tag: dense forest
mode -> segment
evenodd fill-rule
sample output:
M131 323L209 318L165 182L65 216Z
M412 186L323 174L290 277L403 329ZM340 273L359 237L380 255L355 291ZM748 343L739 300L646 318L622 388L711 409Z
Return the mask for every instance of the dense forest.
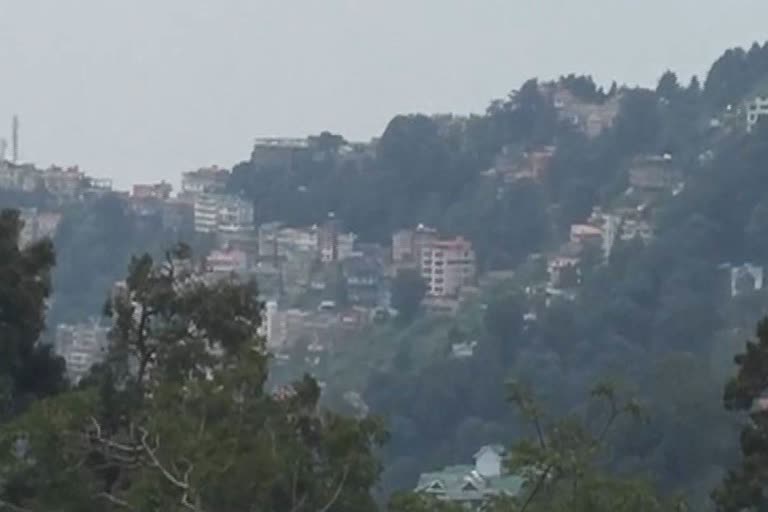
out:
M502 443L510 448L510 467L529 473L522 495L493 505L502 510L682 510L765 510L768 505L768 422L759 401L768 390L768 325L753 328L768 311L768 289L731 296L722 265L768 265L768 125L745 131L744 103L768 89L768 44L723 53L704 78L681 82L671 70L663 73L655 89L597 85L589 76L564 76L553 82L529 80L481 114L468 117L412 115L394 117L369 151L352 160L337 157L343 138L326 132L311 139L316 152L287 166L266 166L252 159L234 166L229 188L254 201L258 222L277 220L299 226L322 222L331 210L364 241L386 242L394 230L423 223L474 242L483 272L514 270L449 319L421 313L367 330L322 378L329 383L322 395L315 379L302 376L282 394L266 391L271 362L257 333L262 308L254 282L199 283L187 276L190 247L173 243L192 235L144 224L109 197L68 210L54 240L18 250L19 218L8 209L0 222L0 508L23 511L64 510L370 510L386 505L394 512L453 509L409 492L423 471L468 459L481 444ZM654 237L618 241L607 261L583 258L575 296L546 301L528 293L544 272L536 255L556 249L594 210L637 205L627 194L629 166L637 157L666 154L681 170L685 186L647 201ZM112 284L125 276L127 295L111 297L106 312L112 323L110 357L74 390L67 387L60 363L42 342L48 302L48 323L99 314ZM591 105L619 104L614 122L593 137L559 115L552 97L553 87ZM502 154L528 154L543 147L554 148L546 179L505 181L488 173ZM355 417L333 396L357 388L373 416ZM476 340L473 358L449 358L451 342ZM3 206L27 206L43 198L1 198Z

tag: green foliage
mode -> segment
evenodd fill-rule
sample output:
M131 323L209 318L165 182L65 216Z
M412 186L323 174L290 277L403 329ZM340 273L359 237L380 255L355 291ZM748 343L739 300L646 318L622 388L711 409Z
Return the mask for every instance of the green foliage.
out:
M591 393L595 410L583 420L572 416L550 421L532 397L529 390L517 383L509 383L509 399L516 405L520 413L531 425L534 432L534 439L519 441L513 445L508 461L509 470L526 476L525 494L509 503L503 501L495 506L500 510L510 509L521 511L582 511L586 512L613 511L664 511L681 510L679 503L668 503L657 495L649 485L639 480L612 475L605 467L605 454L608 435L623 417L639 418L642 412L636 400L621 401L612 385L604 383L594 387ZM596 416L604 416L596 428L591 428Z
M661 127L661 119L657 95L651 91L640 89L625 91L622 101L621 110L616 122L615 141L621 147L626 149L628 154L652 153L662 149L657 147L657 136Z
M130 211L127 203L121 197L107 196L80 204L69 206L64 209L61 223L54 238L58 259L53 278L55 294L49 317L53 323L76 323L98 314L104 297L115 282L121 278L122 271L129 262L132 254L147 252L162 255L162 248L175 242L178 235L164 230L158 217L142 217ZM181 233L190 240L189 233Z
M254 284L228 281L206 282L195 275L188 247L178 246L157 263L148 255L132 259L124 291L112 297L106 308L115 323L111 333L112 348L108 360L82 384L82 390L38 403L26 414L0 428L0 466L5 473L0 480L0 500L12 509L39 510L54 506L59 510L290 510L371 510L375 508L370 492L381 470L373 450L387 439L381 423L373 418L351 419L319 409L320 387L309 376L275 395L265 391L268 358L259 331L262 307Z
M751 510L760 511L768 508L768 490L765 485L768 480L768 410L763 402L768 391L768 318L764 318L757 326L756 340L746 342L746 350L733 359L739 369L737 375L729 380L725 388L724 401L726 410L748 413L748 421L743 425L740 438L742 460L739 467L728 472L721 487L714 492L713 496L719 511L725 512Z
M561 77L558 83L564 87L576 97L588 102L599 103L603 102L606 98L615 94L615 88L612 94L606 94L603 89L598 87L591 76L578 76L574 74Z
M669 101L673 99L681 92L681 88L677 76L674 72L667 70L661 77L658 82L656 90L656 95Z
M419 312L421 303L425 296L427 289L426 284L418 271L409 269L403 269L398 272L393 281L392 286L391 299L392 307L398 311L400 319L405 323L411 322Z
M760 45L756 43L747 51L741 48L736 48L726 51L712 66L705 81L704 94L708 102L715 108L723 108L729 105L735 105L756 87L764 81L768 72L768 44Z
M431 496L418 493L399 493L392 496L387 506L387 512L460 512L465 509L459 504L439 500Z
M705 496L737 451L734 425L715 400L732 346L726 341L768 307L768 295L760 292L732 299L726 295L719 263L766 262L765 169L768 145L761 129L746 138L729 124L743 121L724 109L758 94L768 77L766 45L728 51L712 66L703 87L695 76L686 88L671 71L663 74L655 90L619 88L615 83L606 94L588 76L564 76L558 83L584 101L597 103L621 94L621 108L613 127L592 139L561 123L545 87L532 79L479 115L468 117L408 115L393 118L379 141L351 159L340 150L346 141L330 132L310 138L311 151L296 154L283 166L248 161L236 166L229 188L256 201L258 221L279 220L298 226L319 223L332 210L365 241L387 241L393 230L423 222L473 240L483 269L513 269L534 252L554 250L565 238L570 224L584 222L594 206L632 208L644 202L644 219L655 227L655 240L618 241L609 262L595 261L584 269L575 300L545 300L536 294L543 276L510 283L500 296L490 298L486 312L464 310L454 323L416 317L410 324L377 325L327 368L329 386L363 391L367 405L390 418L394 437L382 456L387 464L385 489L409 487L420 470L470 456L476 446L524 434L523 425L506 410L499 384L511 373L531 382L546 399L547 409L559 409L566 418L600 415L577 391L598 374L621 375L653 412L645 426L629 425L628 434L612 436L608 466L594 450L581 450L595 436L579 422L565 424L556 445L590 464L565 469L590 468L596 458L601 470L581 479L582 494L555 493L546 507L579 509L654 510L661 506L645 484L605 477L605 471L652 473L661 492ZM115 354L85 385L94 394L92 416L120 442L138 442L130 424L161 434L162 458L174 459L182 477L188 468L178 457L187 450L196 461L190 480L209 481L239 505L242 497L277 489L274 501L287 508L284 453L304 455L305 446L281 438L278 455L262 454L282 475L255 490L243 475L264 475L244 461L218 477L201 462L218 449L212 441L192 442L193 421L201 419L228 440L240 435L195 409L199 401L231 418L236 407L202 383L211 365L216 366L212 379L229 387L231 368L219 361L245 361L250 388L260 390L267 373L263 357L239 351L251 343L251 323L242 321L258 309L254 288L242 295L228 284L192 283L181 296L161 263L144 258L133 261L131 290L151 290L142 300L147 310L130 301L113 301ZM120 201L109 199L67 212L56 242L60 257L55 277L54 320L79 319L95 310L104 292L119 276L114 267L129 260L129 254L168 236L129 212ZM670 152L686 179L683 192L640 198L626 196L627 168L636 156ZM179 507L179 494L156 467L116 473L113 463L99 473L99 482L114 480L118 494L147 509ZM502 148L519 155L551 143L557 147L545 179L510 181L490 173ZM254 424L267 417L285 429L290 413L265 393L254 393ZM333 471L319 470L326 490L307 487L307 500L323 506ZM478 341L474 356L461 360L450 356L450 343ZM399 310L416 311L422 292L392 297ZM19 384L6 376L0 380L0 398L9 404ZM344 303L344 284L330 275L327 290ZM733 497L754 491L753 478L745 487L732 478ZM267 445L262 432L250 432L256 451ZM16 289L3 279L0 296L16 298ZM38 340L40 322L34 321L23 339ZM353 422L350 437L366 438L366 427ZM91 473L77 473L72 481L92 481ZM39 483L32 467L21 479ZM210 347L227 345L222 356L209 353ZM405 500L403 508L435 505ZM536 318L522 323L521 312L536 312ZM92 501L93 490L73 491ZM205 487L196 493L204 502L209 496ZM350 501L369 499L363 490ZM377 472L371 464L361 474Z
M50 240L44 240L24 248L19 249L19 236L23 225L16 210L1 210L0 215L0 420L18 413L32 400L52 394L64 388L63 371L63 362L51 353L51 347L43 345L38 341L44 328L46 302L51 292L51 271L55 262L53 247Z

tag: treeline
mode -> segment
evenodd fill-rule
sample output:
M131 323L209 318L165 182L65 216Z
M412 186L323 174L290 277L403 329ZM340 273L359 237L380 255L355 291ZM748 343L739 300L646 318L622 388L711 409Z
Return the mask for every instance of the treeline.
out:
M711 68L702 86L697 77L682 85L671 71L662 75L656 91L613 86L606 93L587 76L565 76L555 83L585 101L598 103L621 93L620 113L613 129L590 141L557 115L552 99L537 80L529 80L506 98L492 102L485 114L466 117L407 115L394 117L375 144L375 152L352 163L344 159L307 157L292 161L290 166L267 166L249 161L236 165L231 187L256 201L258 221L280 220L299 225L318 223L332 210L353 230L369 241L385 241L395 229L421 222L467 236L476 244L486 267L498 268L515 264L531 252L541 249L555 238L555 231L583 218L595 203L615 192L626 178L623 172L626 159L639 153L672 153L682 160L693 163L708 140L706 128L712 116L731 104L735 106L765 80L768 57L768 46L754 45L749 51L729 50ZM526 182L515 184L499 194L497 184L483 179L482 173L493 166L495 158L504 147L522 151L552 144L558 148L551 179L542 185ZM344 140L326 133L318 139L331 149ZM559 205L555 216L550 205Z

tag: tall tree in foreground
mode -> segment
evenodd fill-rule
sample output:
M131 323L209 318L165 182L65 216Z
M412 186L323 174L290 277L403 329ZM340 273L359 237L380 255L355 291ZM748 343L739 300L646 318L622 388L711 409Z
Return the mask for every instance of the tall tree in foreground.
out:
M31 401L63 389L63 362L52 354L49 346L40 345L39 339L45 325L45 313L46 301L51 291L51 270L55 261L52 243L47 239L22 248L18 245L23 224L17 210L1 210L0 215L0 422L21 410Z
M278 510L296 512L363 511L375 508L370 492L381 470L372 450L385 439L380 423L372 419L353 419L318 410L319 386L309 377L276 394L265 391L268 358L259 331L262 309L254 282L211 281L195 275L189 250L180 246L159 263L146 255L132 261L124 290L114 294L106 310L114 319L109 359L77 391L35 404L28 413L0 431L0 504L12 510L47 511L131 510L142 511L218 511Z
M757 339L747 342L745 351L734 358L738 371L737 375L726 384L724 395L724 403L727 410L748 413L748 420L743 427L740 436L742 459L741 466L728 472L721 487L712 494L719 511L726 512L737 512L748 511L763 512L768 510L768 406L765 401L768 396L768 318L764 318L757 326Z
M513 445L508 462L510 471L523 475L527 481L522 495L513 500L501 499L494 510L513 510L519 512L669 512L682 509L680 504L662 499L643 481L611 475L604 467L608 437L624 417L639 417L640 409L635 401L622 401L610 384L598 384L591 392L592 401L584 418L569 416L553 421L547 418L528 390L516 382L509 385L509 397L520 413L531 425L533 439L520 441Z

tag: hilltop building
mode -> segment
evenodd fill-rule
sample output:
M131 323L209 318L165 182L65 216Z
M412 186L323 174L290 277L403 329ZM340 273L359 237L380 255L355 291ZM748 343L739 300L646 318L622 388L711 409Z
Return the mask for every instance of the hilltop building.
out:
M296 160L302 156L307 155L312 151L308 140L300 138L258 138L254 140L254 145L251 157L251 162L255 165L263 167L268 167L291 168Z
M601 102L590 102L579 98L566 88L558 85L551 93L554 106L558 112L559 120L570 122L590 138L596 138L608 129L612 128L619 113L621 101L621 94L617 94Z
M11 190L16 190L26 192L33 192L42 188L42 177L41 172L31 165L18 165L4 160L0 160L0 189Z
M169 199L173 189L172 185L162 180L160 183L146 184L135 184L132 188L132 197L138 199L144 199L167 200Z
M194 170L182 174L181 192L180 197L193 201L196 196L205 193L219 194L224 192L228 183L230 175L229 171L215 166Z
M77 198L79 192L84 188L86 176L76 167L62 168L53 166L43 171L42 176L43 184L47 192L61 199L67 199L72 200Z
M762 118L768 116L768 97L758 96L746 105L746 126L747 132L751 132Z

